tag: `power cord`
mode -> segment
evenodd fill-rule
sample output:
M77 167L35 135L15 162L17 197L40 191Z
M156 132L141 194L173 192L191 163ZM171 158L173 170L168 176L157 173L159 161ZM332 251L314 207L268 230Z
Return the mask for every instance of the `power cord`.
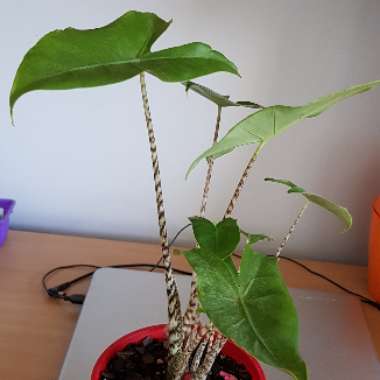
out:
M59 299L70 302L74 304L83 304L86 295L80 294L67 295L65 291L73 285L93 276L97 269L104 268L133 268L146 269L150 268L157 269L166 269L163 265L156 264L142 263L134 263L132 264L123 264L107 266L97 266L89 264L78 264L56 267L49 271L43 276L42 281L42 285L48 296L52 298ZM86 267L95 269L89 272L82 275L71 280L58 285L53 287L48 287L47 282L48 278L55 273L62 270L77 268L86 268ZM191 272L173 268L173 272L184 275L191 275Z
M42 286L50 298L60 299L75 304L83 304L86 295L79 294L67 295L66 290L76 283L91 277L97 269L104 268L137 268L144 269L150 268L150 273L158 269L165 269L165 267L161 265L162 257L154 264L144 263L124 264L108 266L103 267L90 264L77 264L57 267L52 269L45 274L42 279ZM57 286L48 288L47 284L47 279L56 272L67 269L72 269L74 268L92 268L93 270L70 281L68 281ZM191 226L191 222L180 229L169 243L168 248L170 249L182 232ZM191 275L191 273L178 269L173 269L175 273L187 275Z
M146 263L123 264L108 266L97 266L89 264L78 264L56 267L46 273L42 279L42 285L48 296L52 298L59 299L70 302L74 304L83 304L86 295L80 294L76 294L68 295L66 292L71 286L84 280L91 277L97 269L104 268L112 268L149 269L153 271L157 269L165 269L165 267L157 262L156 264ZM305 270L309 273L326 281L345 292L360 299L360 301L373 307L380 311L380 304L359 293L353 291L347 288L328 277L314 270L302 263L289 257L281 255L281 258L297 265ZM93 268L90 272L86 273L71 280L53 287L48 287L47 282L48 278L57 272L74 268ZM191 272L173 268L173 272L184 275L191 275ZM240 258L239 254L235 254L236 257Z
M108 266L98 266L90 264L76 264L56 267L48 271L42 278L42 286L48 296L55 299L59 299L70 302L74 304L83 304L86 295L80 294L76 294L68 295L66 292L71 286L88 278L92 277L96 270L102 268L113 268L148 269L152 272L158 269L166 269L161 263L162 259L161 257L155 264L146 263L121 264ZM320 278L347 293L360 299L360 301L373 307L380 311L380 303L376 302L361 294L353 291L345 287L327 276L312 269L306 265L292 258L282 255L281 254L281 259L288 261L300 267L309 273ZM47 280L56 273L62 270L72 269L74 268L91 268L92 270L71 280L53 287L48 287ZM169 248L172 246L180 234L192 224L188 224L178 231L174 237L169 243ZM173 272L184 275L191 275L192 273L184 270L173 268ZM240 254L234 254L235 257L241 259Z

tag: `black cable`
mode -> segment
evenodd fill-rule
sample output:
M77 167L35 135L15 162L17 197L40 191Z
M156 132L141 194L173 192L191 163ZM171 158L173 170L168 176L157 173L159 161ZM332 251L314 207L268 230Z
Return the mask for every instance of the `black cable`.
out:
M90 264L75 264L73 265L61 266L52 269L45 274L42 279L42 285L49 297L60 299L71 302L75 304L83 304L85 296L80 294L68 295L64 292L72 285L92 276L98 268L107 268L107 266L101 267ZM48 288L46 282L51 275L60 270L79 268L82 267L96 268L92 271L52 288ZM110 268L146 268L151 267L150 272L152 272L158 269L165 269L165 267L161 265L162 257L154 264L137 263L133 264L123 264L108 266ZM168 248L170 249L171 247L182 232L191 226L191 222L180 229L169 243ZM191 275L192 273L175 268L172 270L176 273L187 275Z
M50 297L57 298L63 298L65 294L64 291L69 288L73 284L91 276L95 272L93 271L91 272L74 279L74 280L63 283L57 286L52 288L48 288L46 284L47 279L52 275L57 272L61 270L77 268L81 268L82 267L99 269L99 267L95 265L89 264L74 264L72 265L62 266L54 268L49 271L43 276L42 281L42 285L44 289Z
M64 292L74 284L92 276L95 272L95 270L89 272L57 286L56 287L48 288L47 283L47 279L53 274L61 270L85 267L100 269L101 268L152 268L149 270L165 269L164 265L145 263L135 263L131 264L121 264L103 267L87 264L77 264L58 267L54 268L45 274L42 279L42 285L48 296L78 304L82 304L84 300L85 296L80 294L68 295ZM286 260L295 264L307 271L309 273L326 281L345 292L351 295L359 298L361 302L365 303L380 310L380 304L359 293L353 291L347 288L328 277L314 270L297 260L282 255L281 259ZM173 268L173 272L184 275L191 275L191 272ZM240 254L234 254L235 257L241 259Z
M81 304L84 302L85 296L80 294L68 295L64 292L72 285L90 277L94 274L97 269L104 268L150 268L150 273L158 269L166 269L162 264L161 266L162 256L155 264L143 263L123 264L107 266L103 266L103 267L90 264L77 264L57 267L52 269L45 274L42 279L42 286L46 292L50 297L67 301L77 304ZM351 295L359 298L362 303L365 303L380 310L380 304L359 293L353 291L347 288L328 277L314 270L297 260L283 255L281 255L281 258L297 265L305 270L309 273L326 281L345 292ZM47 283L47 279L52 275L58 271L68 269L79 268L83 267L96 269L57 286L56 287L48 288ZM180 229L175 235L168 245L169 249L174 244L176 240L182 232L191 226L191 222ZM191 272L173 268L174 273L186 275L191 275ZM235 253L234 256L241 259L240 255Z
M53 298L60 299L71 302L75 304L83 304L85 296L81 294L66 295L65 291L74 284L92 276L97 269L106 268L144 268L165 269L165 267L161 265L154 264L148 263L134 263L132 264L119 264L108 266L99 266L84 264L73 264L75 265L62 266L54 268L45 274L42 279L42 285L48 296ZM47 278L56 272L61 270L77 268L81 268L82 267L87 267L96 268L96 270L91 271L85 274L51 288L47 286ZM187 275L191 275L191 272L190 272L175 268L173 268L173 271L178 274Z
M374 307L379 310L380 310L380 303L378 303L361 294L351 290L347 288L335 281L325 275L318 272L310 268L304 264L300 262L299 261L286 256L281 256L282 259L286 260L295 264L299 266L305 270L309 273L322 279L326 281L345 292L349 294L359 298L362 303L365 303L370 305Z
M169 241L168 248L170 249L171 247L175 242L181 233L189 227L191 226L191 223L190 223L186 225L179 230L170 242ZM155 266L149 271L152 272L161 264L161 263L163 259L162 257L162 255L158 261L157 261Z

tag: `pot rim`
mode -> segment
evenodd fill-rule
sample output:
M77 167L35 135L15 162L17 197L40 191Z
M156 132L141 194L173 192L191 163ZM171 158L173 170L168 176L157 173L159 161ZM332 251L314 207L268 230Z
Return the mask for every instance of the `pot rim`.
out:
M110 360L115 354L123 349L130 343L136 343L148 336L161 340L165 339L167 336L167 324L160 324L145 327L131 332L128 334L121 337L108 346L97 359L93 368L91 376L91 380L100 380L101 373L103 372ZM263 370L258 361L241 348L237 346L230 340L228 340L222 351L227 356L239 364L243 364L252 377L252 380L266 380Z

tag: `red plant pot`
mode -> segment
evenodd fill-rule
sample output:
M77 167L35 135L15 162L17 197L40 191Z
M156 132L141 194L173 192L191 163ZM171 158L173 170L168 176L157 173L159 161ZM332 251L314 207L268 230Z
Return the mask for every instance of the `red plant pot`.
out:
M160 325L150 326L130 333L122 337L110 345L99 357L92 371L91 380L101 380L101 375L106 368L111 359L116 355L116 353L121 351L129 344L141 342L144 338L149 337L162 341L167 340L167 325ZM221 352L236 362L236 363L244 365L251 376L253 380L266 380L262 369L257 360L252 357L247 353L238 347L233 342L228 341Z

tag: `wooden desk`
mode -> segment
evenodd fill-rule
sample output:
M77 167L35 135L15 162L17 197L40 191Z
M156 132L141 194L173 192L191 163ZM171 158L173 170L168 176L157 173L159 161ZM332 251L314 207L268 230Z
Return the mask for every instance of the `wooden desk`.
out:
M0 380L56 380L76 322L80 307L71 304L49 299L41 290L41 278L44 273L55 266L83 263L106 265L136 262L155 262L160 254L160 248L156 245L96 239L25 232L11 232L4 247L0 251ZM332 277L346 286L366 295L367 274L366 267L336 264L324 262L307 261L312 268ZM289 286L334 291L340 291L321 280L312 276L293 264L282 261L281 267ZM377 353L380 358L380 312L364 304L364 311ZM175 257L175 267L189 269L183 257ZM54 277L54 281L69 280L67 272L63 278ZM77 270L70 273L74 276L81 272ZM77 290L84 290L85 285L81 285Z

